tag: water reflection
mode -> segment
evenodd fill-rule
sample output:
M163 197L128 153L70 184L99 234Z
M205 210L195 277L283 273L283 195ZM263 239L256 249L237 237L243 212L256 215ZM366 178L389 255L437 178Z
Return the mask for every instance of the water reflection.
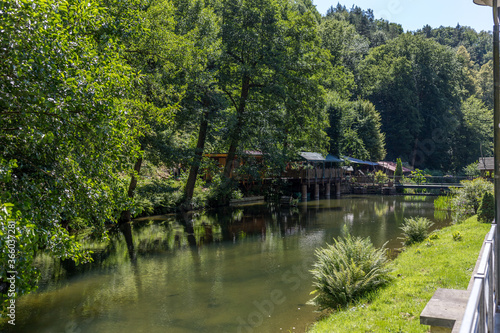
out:
M256 332L299 331L315 319L314 309L304 304L309 300L312 283L309 273L316 249L340 234L345 224L355 236L369 236L377 247L388 241L391 248L400 247L400 225L406 216L426 216L435 221L436 228L449 222L449 218L435 215L431 199L406 197L354 196L339 199L305 202L296 207L264 206L260 205L163 217L154 221L141 221L112 232L107 243L86 243L94 252L94 262L86 265L76 266L66 261L61 262L42 256L37 259L44 275L39 292L22 298L18 303L16 332Z

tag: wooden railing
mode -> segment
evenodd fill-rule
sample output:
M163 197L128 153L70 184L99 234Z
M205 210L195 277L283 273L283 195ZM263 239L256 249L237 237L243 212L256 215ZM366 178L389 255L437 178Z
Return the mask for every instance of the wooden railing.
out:
M498 298L498 271L496 259L496 250L498 243L496 233L497 224L493 224L485 242L481 256L481 260L476 274L475 274L471 292L465 311L459 333L482 332L494 332L495 318L495 311Z
M331 179L342 178L344 174L343 170L339 168L314 168L310 169L288 170L283 174L283 178L288 178L310 180L327 180Z

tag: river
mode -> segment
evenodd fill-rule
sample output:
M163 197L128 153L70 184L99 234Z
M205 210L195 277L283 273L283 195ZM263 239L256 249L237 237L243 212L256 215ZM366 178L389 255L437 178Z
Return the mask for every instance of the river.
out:
M16 327L3 327L9 332L61 332L74 333L95 332L99 333L152 332L184 333L193 332L243 332L304 332L318 317L314 307L305 303L311 298L312 284L311 269L316 249L330 243L347 227L354 236L370 237L376 247L388 242L387 247L393 250L401 247L401 225L404 217L426 216L435 222L434 229L451 223L443 212L434 212L433 198L401 196L346 196L338 199L301 202L298 207L275 208L264 205L253 205L181 216L156 217L135 222L131 231L133 248L127 246L123 232L112 232L108 243L84 243L93 250L94 263L77 266L42 255L36 260L43 275L37 292L23 297L17 302Z

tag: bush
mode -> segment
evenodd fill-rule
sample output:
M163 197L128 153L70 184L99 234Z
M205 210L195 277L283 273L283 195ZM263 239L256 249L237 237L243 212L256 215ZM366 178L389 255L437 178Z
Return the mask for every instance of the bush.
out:
M462 236L460 232L459 231L455 231L454 233L453 231L452 237L454 241L460 241L462 240Z
M387 284L390 280L389 274L391 270L388 266L389 260L387 259L385 245L379 249L375 249L369 238L354 238L348 234L347 236L338 240L334 240L335 243L324 248L316 250L317 260L312 271L315 289L312 294L319 293L316 297L309 302L312 304L318 306L322 309L331 308L346 307L350 303L358 299L367 293L373 291L379 287Z
M389 179L388 177L383 171L379 170L375 173L375 181L380 184L382 184L386 183Z
M440 196L434 200L434 208L435 210L448 211L452 209L452 199L454 199L450 196Z
M478 220L479 222L490 223L494 220L495 216L495 208L494 197L492 193L488 192L486 192L483 196L480 205L478 209Z
M422 217L414 217L410 218L405 218L403 224L400 228L403 232L404 240L403 244L407 246L412 244L421 242L425 240L428 234L428 228L434 224L429 219Z
M470 164L463 168L463 171L466 176L472 178L481 176L480 175L480 171L478 167L478 163L479 164L477 161Z
M471 181L467 180L460 182L464 186L461 188L452 188L451 190L454 197L452 201L453 215L453 221L457 223L462 221L469 217L476 215L482 198L485 192L493 193L493 185L492 183L481 178L478 178Z

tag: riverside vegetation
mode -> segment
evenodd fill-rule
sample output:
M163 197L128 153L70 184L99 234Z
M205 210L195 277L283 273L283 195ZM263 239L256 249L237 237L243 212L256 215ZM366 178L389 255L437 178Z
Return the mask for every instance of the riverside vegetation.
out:
M450 227L428 234L432 222L426 218L419 217L405 218L401 228L403 235L403 252L389 265L383 249L375 249L369 239L353 239L350 235L316 252L317 260L312 271L315 289L313 293L320 293L310 302L322 309L329 308L332 314L314 325L310 332L364 332L373 331L396 332L426 332L427 328L419 324L419 315L437 288L466 289L480 249L493 219L491 183L483 179L476 179L472 181L462 181L464 187L453 189L452 196L436 199L436 205L441 209L450 208L455 211L455 223Z
M373 290L363 297L353 302L343 311L334 311L312 326L309 332L314 333L327 332L331 333L352 332L428 332L428 327L420 324L419 315L437 288L466 289L484 239L491 226L484 223L478 223L477 217L473 216L461 223L434 232L422 243L417 243L406 248L391 264L392 271L390 275L393 281L385 287L377 290Z

